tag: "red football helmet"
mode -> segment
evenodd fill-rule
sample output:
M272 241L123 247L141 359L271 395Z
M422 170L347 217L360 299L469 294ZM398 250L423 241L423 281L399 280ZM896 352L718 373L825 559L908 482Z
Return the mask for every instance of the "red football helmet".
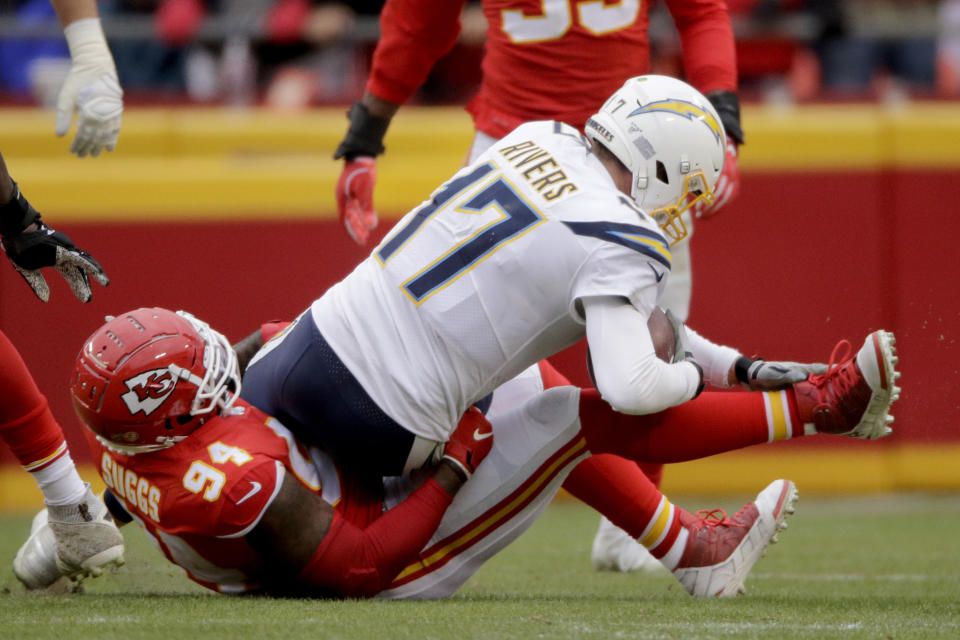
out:
M77 415L105 446L126 454L154 451L172 446L204 423L208 414L229 409L240 392L240 375L235 354L225 337L188 313L157 308L141 308L110 319L86 341L77 358L70 387L73 404Z

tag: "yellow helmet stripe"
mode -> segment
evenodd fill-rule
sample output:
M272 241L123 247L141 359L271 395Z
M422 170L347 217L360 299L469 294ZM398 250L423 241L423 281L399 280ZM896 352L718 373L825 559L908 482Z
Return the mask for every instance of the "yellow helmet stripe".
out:
M629 114L628 117L653 112L668 112L691 119L697 119L703 122L712 132L718 142L722 140L723 132L722 125L709 111L693 103L675 99L667 99L653 102L640 106Z

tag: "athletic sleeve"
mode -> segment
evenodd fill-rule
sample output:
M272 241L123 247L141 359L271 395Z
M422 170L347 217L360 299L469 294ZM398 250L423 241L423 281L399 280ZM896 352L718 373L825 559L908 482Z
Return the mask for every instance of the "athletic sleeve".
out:
M235 481L223 495L219 517L216 522L215 536L222 538L238 538L246 535L256 526L282 486L285 471L282 462L274 460L270 463L264 463L250 469Z
M374 53L371 69L366 88L368 92L384 100L397 104L404 104L425 81L428 74L438 59L451 50L460 33L460 15L466 0L386 0L380 15L380 38Z
M729 14L724 0L666 0L666 4L675 22L681 41L684 70L688 81L704 94L717 90L737 91L737 74L735 44Z
M261 334L262 342L265 343L276 336L280 333L288 328L292 323L288 321L275 320L261 325Z
M586 330L597 389L605 401L618 412L630 414L646 414L655 413L687 401L695 395L700 382L697 368L688 362L669 364L658 358L646 323L648 316L619 298L590 298L585 300Z
M729 373L735 362L742 354L737 350L727 346L719 345L700 335L690 327L686 327L690 348L696 359L703 368L706 382L716 387L727 388L731 386L729 380Z
M378 518L367 527L362 528L348 521L337 510L330 528L311 558L298 575L300 582L315 588L331 589L346 597L371 597L388 587L390 583L408 564L417 561L419 551L428 543L453 499L435 480L429 479L404 501Z

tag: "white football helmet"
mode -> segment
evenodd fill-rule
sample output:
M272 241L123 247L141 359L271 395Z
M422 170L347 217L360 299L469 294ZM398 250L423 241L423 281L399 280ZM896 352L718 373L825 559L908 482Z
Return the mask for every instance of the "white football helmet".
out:
M687 225L682 216L698 201L712 202L714 188L722 170L725 154L726 135L719 116L707 98L685 82L665 76L647 75L628 79L585 124L585 133L588 138L603 145L633 173L630 197L659 224L672 246L688 236Z

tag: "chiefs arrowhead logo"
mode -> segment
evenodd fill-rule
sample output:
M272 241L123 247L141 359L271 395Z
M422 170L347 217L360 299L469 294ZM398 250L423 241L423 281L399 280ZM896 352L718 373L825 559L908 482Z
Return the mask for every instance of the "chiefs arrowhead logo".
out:
M177 380L166 367L141 373L124 381L129 391L120 396L133 416L141 411L148 416L161 405L173 391L177 383Z

